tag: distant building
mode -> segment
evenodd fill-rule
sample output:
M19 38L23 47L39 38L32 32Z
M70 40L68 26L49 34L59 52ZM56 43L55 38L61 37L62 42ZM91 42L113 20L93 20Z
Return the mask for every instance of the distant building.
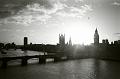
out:
M115 40L117 41L113 41L112 40L111 45L120 45L120 40Z
M108 39L103 39L102 42L103 45L109 45L109 43Z
M109 42L107 38L106 40L106 44L109 45Z
M72 46L72 43L71 38L70 36L69 42L69 46Z
M24 46L28 45L28 37L24 37Z
M65 45L65 34L63 35L64 34L59 34L59 45L62 47L66 46Z
M96 28L94 36L94 45L99 45L99 36L97 28Z
M111 46L112 45L115 43L111 42Z
M102 44L105 44L106 43L104 38L102 41Z
M118 41L114 41L114 45L118 45Z
M120 40L118 40L118 44L120 44Z
M120 45L120 40L116 40L115 42L114 40L114 45Z

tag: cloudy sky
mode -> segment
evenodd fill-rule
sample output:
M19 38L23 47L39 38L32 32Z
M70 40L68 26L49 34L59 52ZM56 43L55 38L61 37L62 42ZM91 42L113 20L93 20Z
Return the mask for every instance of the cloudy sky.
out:
M100 43L102 39L109 39L109 41L117 40L120 39L120 1L118 0L0 0L0 42L14 42L17 44L23 44L23 37L26 36L29 38L29 42L36 43L45 43L54 44L58 43L58 37L59 33L65 33L66 37L66 41L68 41L69 37L71 37L74 44L84 44L82 43L88 44L93 42L93 39L94 31L97 27L100 35Z

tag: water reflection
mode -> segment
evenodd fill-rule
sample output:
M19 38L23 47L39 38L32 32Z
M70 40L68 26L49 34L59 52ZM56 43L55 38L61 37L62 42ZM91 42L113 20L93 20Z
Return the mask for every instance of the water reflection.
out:
M36 64L32 65L24 66L26 67L17 66L9 67L6 69L0 69L0 77L3 79L17 79L15 78L20 79L41 79L39 78L44 79L120 79L120 62L107 61L103 60L89 59L79 59L81 60L76 60L61 62L55 63L51 63L43 65Z
M69 79L98 79L98 71L99 67L98 69L99 65L97 62L97 60L91 59L83 59L85 60L73 61L75 62L71 61L71 63L64 64L66 65L65 68L66 69L68 69L64 71L69 71L69 72L71 76Z
M100 78L103 79L120 79L120 62L116 61L100 61Z

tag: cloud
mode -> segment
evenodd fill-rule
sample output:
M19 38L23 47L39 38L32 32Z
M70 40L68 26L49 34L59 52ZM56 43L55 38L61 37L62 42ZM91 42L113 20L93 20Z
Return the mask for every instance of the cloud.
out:
M27 4L22 5L24 4L13 4L9 3L4 5L4 10L0 10L0 13L4 12L2 13L3 17L1 17L0 24L13 23L28 25L32 23L37 21L42 23L46 23L48 19L55 18L52 16L56 15L61 17L61 16L68 17L81 17L85 15L88 11L92 11L92 9L90 5L83 4L85 5L76 4L77 1L78 2L83 2L83 0L75 0L73 4L74 4L78 5L76 6L67 4L67 1L69 0L62 0L64 1L58 0L42 0L38 1L40 0L36 0L34 1L30 1L32 2L27 3L23 1L23 2ZM26 1L28 2L28 0Z
M21 29L17 29L13 31L19 32L30 33L34 33L36 31L32 30L27 30L23 29L25 30Z
M118 2L113 2L115 3L111 3L116 6L120 6L120 3Z
M21 33L25 33L32 34L36 31L34 30L32 30L28 29L30 30L22 29L12 29L2 28L4 29L0 29L0 32L16 32L17 34L17 32Z
M22 9L27 5L29 0L24 0L26 1L22 0L15 0L17 1L11 0L12 1L8 0L0 0L0 18L4 18L15 15L18 11ZM31 3L30 1L29 3Z
M115 35L120 35L120 33L115 33Z
M29 16L30 14L28 16L27 15L23 17L23 15L24 15L22 11L26 10L27 7L32 7L29 5L33 5L33 7L38 6L34 3L37 3L41 5L39 6L44 6L44 8L48 9L52 8L52 6L50 2L48 1L50 0L14 0L16 1L12 0L13 1L5 0L0 0L0 19L1 23L0 21L1 24L10 23L22 23L23 21L23 25L25 22L28 23L29 23L33 21L34 20L30 20L31 16ZM25 21L26 17L28 17L29 20L28 21ZM14 19L17 18L18 20ZM26 13L28 12L26 11L25 11ZM21 20L23 19L24 21ZM28 13L30 13L29 11ZM21 17L22 15L22 19ZM19 19L18 18L19 16Z
M45 11L48 12L46 10L48 6L44 5L43 7L43 4L35 3L31 4L29 4L25 6L23 6L25 7L21 9L16 12L13 12L17 10L12 10L10 9L6 10L2 10L0 11L4 14L1 15L4 17L1 17L0 24L13 23L22 24L26 25L35 21L40 20L41 22L45 22L46 18L47 19L51 17L47 15L46 16ZM9 6L14 7L16 6L12 4L7 4L9 5L5 5L5 7L11 7ZM52 7L51 5L48 9L51 7ZM5 13L6 11L7 13L8 14Z
M74 0L77 2L83 2L85 0Z
M4 32L13 31L11 29L0 29L0 32Z
M59 15L65 17L83 17L88 11L92 11L92 10L91 6L87 5L84 5L80 7L70 6L72 7L66 7L69 9L66 11L64 10L57 13L57 15Z
M84 5L79 8L75 7L71 7L71 11L73 12L77 12L78 14L83 15L86 13L88 12L86 11L92 11L92 10L91 6L84 4L86 5Z

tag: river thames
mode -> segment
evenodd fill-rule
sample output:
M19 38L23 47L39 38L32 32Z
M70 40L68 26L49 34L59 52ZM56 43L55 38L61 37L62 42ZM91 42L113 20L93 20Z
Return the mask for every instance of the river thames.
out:
M21 66L19 62L20 62L19 60L15 61L13 61L9 62L9 64L7 68L5 69L0 68L0 79L120 79L120 61L111 61L101 60L90 58L88 59L71 60L61 62L53 63L42 64L38 64L38 60L37 59L33 59L29 60L29 64L26 66Z

